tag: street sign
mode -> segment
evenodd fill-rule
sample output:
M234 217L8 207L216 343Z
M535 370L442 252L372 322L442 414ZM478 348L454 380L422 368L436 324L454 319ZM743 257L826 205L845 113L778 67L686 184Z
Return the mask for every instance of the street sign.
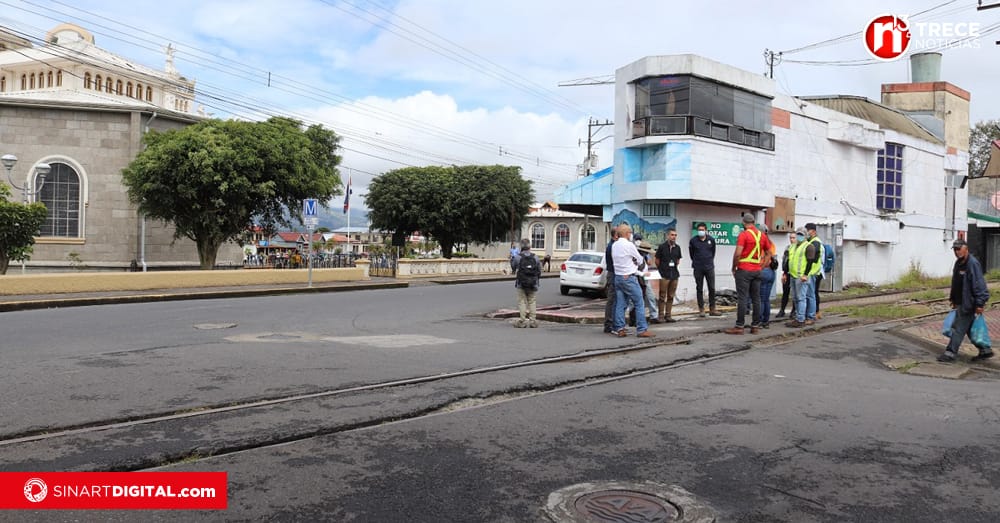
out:
M303 221L306 226L315 229L318 225L318 217L314 216L309 217L307 216Z
M742 224L737 222L705 222L707 231L716 241L716 245L736 245L738 236L743 229ZM697 221L692 223L692 236L697 236Z
M317 216L317 199L303 199L303 215L306 217L313 217Z

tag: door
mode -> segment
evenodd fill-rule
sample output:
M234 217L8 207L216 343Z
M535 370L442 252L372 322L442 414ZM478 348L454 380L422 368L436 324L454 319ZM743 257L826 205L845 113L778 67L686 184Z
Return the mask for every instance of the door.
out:
M835 261L833 270L825 274L820 286L820 291L831 292L837 292L843 288L843 260L842 256L843 250L843 222L836 222L831 224L817 224L817 235L823 243L825 247L833 247L835 255Z

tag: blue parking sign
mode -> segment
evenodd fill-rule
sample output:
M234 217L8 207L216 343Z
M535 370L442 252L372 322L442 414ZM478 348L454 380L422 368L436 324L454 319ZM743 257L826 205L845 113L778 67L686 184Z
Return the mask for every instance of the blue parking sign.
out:
M306 217L313 217L317 216L317 199L303 199L303 215Z

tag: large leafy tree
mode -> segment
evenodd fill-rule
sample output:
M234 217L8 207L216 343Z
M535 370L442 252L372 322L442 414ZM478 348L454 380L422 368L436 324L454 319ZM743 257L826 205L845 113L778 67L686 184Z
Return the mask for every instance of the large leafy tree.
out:
M521 177L519 166L416 167L393 170L376 177L369 186L365 202L368 207L372 227L393 232L397 240L414 232L419 231L434 238L440 244L443 257L450 258L456 244L473 242L484 243L503 239L509 229L519 229L534 197L531 183Z
M146 147L122 173L130 198L145 215L172 223L176 227L175 238L186 237L197 243L201 268L210 269L214 266L218 250L226 241L238 240L247 229L257 224L266 231L291 226L291 219L301 219L301 199L315 198L323 202L342 192L337 166L340 161L337 151L339 139L334 132L317 125L305 128L296 119L272 118L264 122L208 120L182 129L148 134L145 139Z
M969 152L970 156L969 165L969 174L970 178L977 178L981 176L985 170L990 157L991 142L1000 138L1000 119L994 120L986 120L978 122L971 130Z
M47 210L45 205L41 203L24 204L7 200L11 195L10 189L7 185L0 183L0 275L6 274L10 261L17 261L29 258L34 242L34 238L38 233L47 216Z

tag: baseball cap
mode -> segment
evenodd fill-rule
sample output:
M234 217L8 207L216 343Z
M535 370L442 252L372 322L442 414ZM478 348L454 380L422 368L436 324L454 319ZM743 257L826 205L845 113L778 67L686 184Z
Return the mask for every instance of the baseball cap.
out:
M806 234L806 230L804 227L800 227L795 230L796 234L800 234L804 235Z
M805 229L815 231L817 228L816 224L811 222L805 224Z
M755 219L753 215L749 213L747 213L743 215L742 219L743 223L754 223Z
M953 250L954 249L959 248L968 245L966 241L962 239L955 239L952 245Z

